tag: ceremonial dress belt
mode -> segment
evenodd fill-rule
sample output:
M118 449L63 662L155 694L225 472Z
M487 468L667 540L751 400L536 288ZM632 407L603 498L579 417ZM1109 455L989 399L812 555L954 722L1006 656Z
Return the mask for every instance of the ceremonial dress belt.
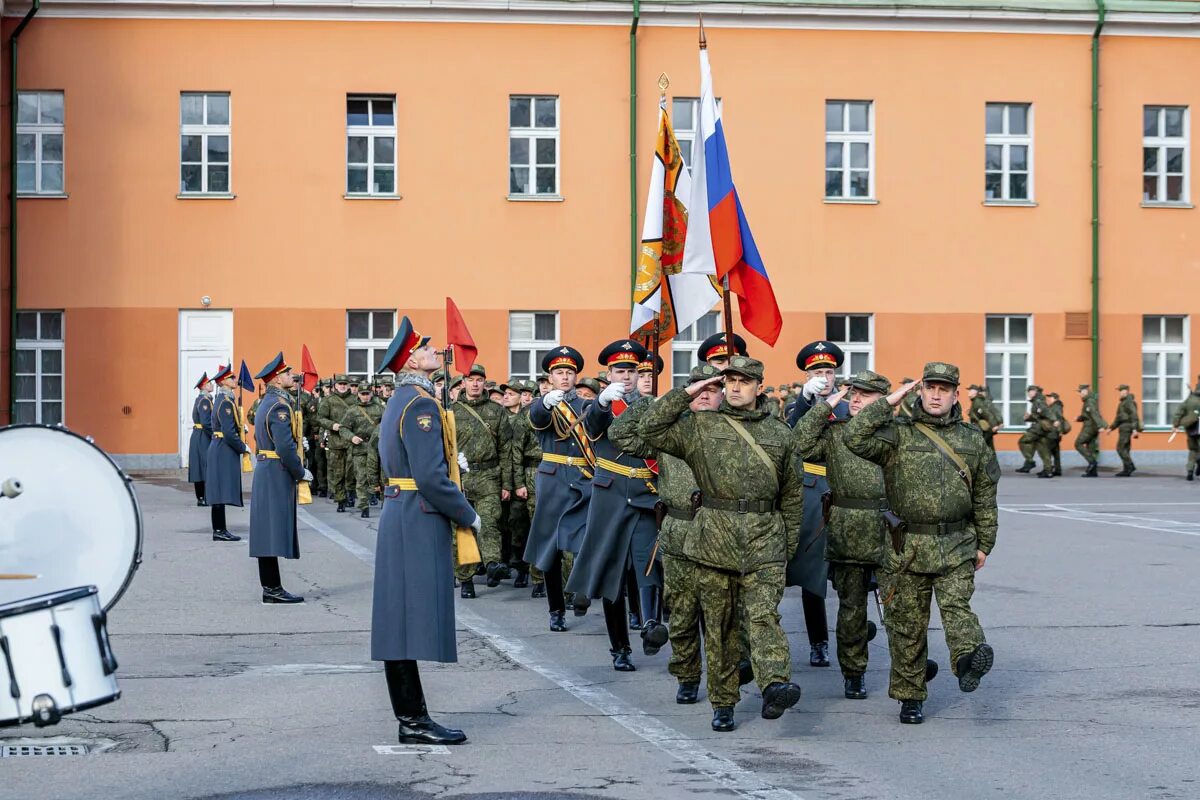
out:
M214 438L224 438L224 436L223 432L218 431L213 433Z
M969 519L964 519L952 522L932 524L916 523L907 522L907 532L911 533L924 534L943 535L961 532L966 530L969 524Z
M641 467L631 467L623 465L617 462L602 458L597 458L597 467L601 468L628 478L634 478L648 480L655 478L655 474L649 468Z
M542 455L542 461L547 462L583 468L589 467L587 461L584 457L567 456L551 453L547 453Z
M762 500L741 498L735 499L716 498L705 495L702 500L702 506L713 509L741 513L771 513L778 510L778 506L775 500Z
M279 459L280 457L276 451L268 450L258 450L256 453L258 460Z
M805 473L823 477L827 475L827 468L825 465L808 462L803 462L803 468Z
M417 486L415 480L411 478L389 478L386 485L383 488L383 494L385 499L394 499L399 497L400 493L406 491L417 491Z
M499 458L494 458L492 459L484 460L477 462L468 462L469 467L469 471L481 471L499 466Z
M684 521L694 521L694 513L687 509L682 509L669 505L665 505L667 516Z
M201 430L203 429L203 425L201 424L194 424L193 427L194 429Z
M834 495L830 498L833 506L847 509L870 510L883 511L888 510L888 503L886 498L869 499L859 498L842 498Z

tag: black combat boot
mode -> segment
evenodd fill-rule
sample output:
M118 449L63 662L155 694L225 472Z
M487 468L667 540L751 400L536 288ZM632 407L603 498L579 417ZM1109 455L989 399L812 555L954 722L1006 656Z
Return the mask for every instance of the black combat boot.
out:
M923 721L923 701L917 700L902 700L899 718L901 723L908 724L921 724Z
M635 611L628 612L629 628L631 630L640 630L642 626L641 621L641 617L639 613Z
M713 719L711 724L714 731L719 732L730 732L734 730L736 726L734 719L734 711L733 707L716 707L714 711Z
M369 506L377 506L379 503L379 498L376 494L372 493L369 500Z
M646 619L641 631L641 636L643 643L643 651L645 655L655 655L668 640L669 634L667 627L658 621L661 614L661 593L657 587L646 587L639 590L640 600L640 606Z
M392 708L398 723L398 741L402 744L449 745L461 744L467 737L461 730L445 727L433 721L428 714L416 661L385 661L385 672Z
M1081 477L1090 478L1098 477L1098 463L1094 461L1088 463L1087 468Z
M1186 474L1186 480L1190 482L1194 480L1193 474L1193 470L1189 469Z
M513 588L527 588L529 585L529 575L527 566L518 567L516 578L513 583Z
M337 504L336 511L339 513L343 513L346 508L346 501L338 501Z
M549 613L550 620L549 629L553 632L564 632L568 630L565 624L564 612L557 611L553 611Z
M197 507L208 507L208 504L205 498L202 497L197 500Z
M699 686L699 681L681 681L678 685L676 699L676 704L693 704L697 702Z
M1046 479L1054 477L1054 473L1049 470L1043 470L1037 473L1037 478L1046 478Z
M1018 473L1031 473L1035 466L1035 464L1032 460L1028 460L1024 462L1023 466L1015 470Z
M1133 474L1133 470L1125 466L1122 470L1115 474L1115 477L1128 477Z
M262 604L295 604L304 602L304 598L290 593L281 587L263 587Z
M994 653L992 647L986 643L981 643L975 647L973 651L960 657L956 663L956 669L960 690L964 692L972 692L977 689L981 679L993 667Z
M810 666L817 667L829 667L831 664L828 655L828 642L819 642L811 645L810 650Z
M473 579L469 578L461 582L460 595L461 599L472 599L476 598L476 593Z
M844 696L848 699L867 699L868 695L865 685L864 676L859 675L857 676L846 676L844 679Z
M793 682L773 682L763 692L762 696L763 700L761 715L764 719L778 719L789 708L795 705L801 697L801 688Z
M537 582L532 585L531 598L546 598L546 588L544 582Z
M738 674L739 686L747 685L754 681L754 675L752 663L749 658L743 658L738 663Z
M363 508L360 513L360 518L366 519L370 517L370 513L369 508Z
M491 588L499 587L500 581L510 576L509 568L503 564L495 562L491 562L486 565L486 585Z
M212 541L232 542L241 541L242 537L233 534L227 530L217 530L212 533Z
M1062 471L1061 466L1055 466L1052 472L1052 477L1060 477L1063 475Z
M615 671L629 672L636 671L636 668L630 659L631 651L630 647L624 647L619 649L610 650L613 662L613 667Z

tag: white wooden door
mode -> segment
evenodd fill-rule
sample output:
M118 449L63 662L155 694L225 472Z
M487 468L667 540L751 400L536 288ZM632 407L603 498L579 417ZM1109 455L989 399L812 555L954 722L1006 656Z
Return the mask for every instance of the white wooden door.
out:
M226 363L233 353L233 312L229 310L181 310L179 320L179 441L180 464L184 467L188 466L189 443L193 425L191 415L196 393L195 385L203 372L212 377L218 367Z

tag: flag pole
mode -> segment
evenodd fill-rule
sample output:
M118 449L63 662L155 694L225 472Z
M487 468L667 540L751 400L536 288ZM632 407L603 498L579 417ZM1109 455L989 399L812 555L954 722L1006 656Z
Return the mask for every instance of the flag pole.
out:
M728 276L727 273L722 279L722 299L726 347L731 357L735 352L733 336L733 319ZM699 22L699 47L702 51L707 49L707 43L702 13L698 14Z
M655 315L652 339L652 373L651 395L657 398L659 391L659 374L657 366L660 356L661 335L663 322L662 313L662 303L661 294L665 289L664 285L660 285L660 302L659 309ZM667 93L670 83L669 76L665 72L659 75L658 86L660 90L660 108L665 109ZM664 284L668 278L660 272L661 279Z

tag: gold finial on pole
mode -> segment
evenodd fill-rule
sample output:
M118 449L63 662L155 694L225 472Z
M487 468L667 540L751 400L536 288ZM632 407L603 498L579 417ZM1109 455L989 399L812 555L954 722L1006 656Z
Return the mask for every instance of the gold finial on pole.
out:
M699 46L701 50L707 50L707 45L702 12L699 15Z
M664 71L660 76L657 83L662 97L665 98L670 82L668 75Z

